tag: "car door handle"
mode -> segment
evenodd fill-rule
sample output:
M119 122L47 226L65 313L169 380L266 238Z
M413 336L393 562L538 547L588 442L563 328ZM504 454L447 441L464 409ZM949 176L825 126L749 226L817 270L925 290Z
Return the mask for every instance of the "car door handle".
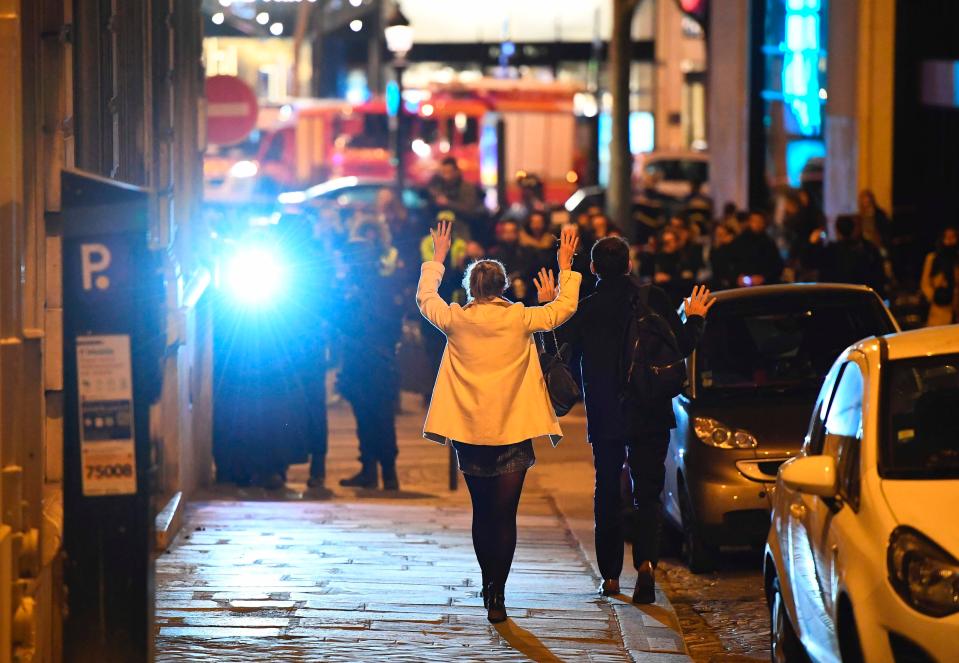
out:
M803 519L806 513L806 508L803 504L799 503L794 503L790 505L790 512L793 517L797 519Z

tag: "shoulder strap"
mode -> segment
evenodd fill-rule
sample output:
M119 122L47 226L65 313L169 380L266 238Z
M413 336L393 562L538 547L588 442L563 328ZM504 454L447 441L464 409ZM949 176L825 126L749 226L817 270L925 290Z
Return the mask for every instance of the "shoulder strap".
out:
M645 317L651 310L648 302L651 285L643 285L636 288L630 299L631 306L633 313L633 319L639 319Z
M637 299L642 306L648 308L649 304L648 303L650 293L652 286L648 284L639 287L638 292Z

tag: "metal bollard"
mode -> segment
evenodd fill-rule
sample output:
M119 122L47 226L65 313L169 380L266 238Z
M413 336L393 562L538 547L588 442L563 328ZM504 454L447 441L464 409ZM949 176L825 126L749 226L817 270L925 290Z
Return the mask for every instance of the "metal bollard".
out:
M449 490L454 491L458 490L458 470L455 450L451 441L448 443L449 451L448 471L449 477Z

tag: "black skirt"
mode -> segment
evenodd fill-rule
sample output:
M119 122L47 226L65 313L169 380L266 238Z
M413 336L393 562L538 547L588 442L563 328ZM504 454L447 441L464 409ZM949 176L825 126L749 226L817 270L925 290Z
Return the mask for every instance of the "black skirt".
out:
M513 444L493 446L477 445L454 441L452 443L456 451L459 468L463 474L482 477L491 477L509 473L528 470L535 464L535 457L532 440L528 440Z

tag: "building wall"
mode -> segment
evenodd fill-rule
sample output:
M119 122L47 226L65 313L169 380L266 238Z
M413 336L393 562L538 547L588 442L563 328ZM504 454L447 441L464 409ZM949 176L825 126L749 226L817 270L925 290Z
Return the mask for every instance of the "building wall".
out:
M896 0L859 0L855 2L830 2L828 22L828 98L825 110L825 210L828 216L855 210L857 193L864 188L872 189L883 207L890 210L892 201L894 53ZM763 132L755 123L763 121L755 105L761 102L750 94L751 61L753 45L750 38L750 18L754 3L766 0L725 0L720 11L711 11L708 65L708 116L712 195L719 204L729 200L742 207L749 202L751 180L756 191L764 174L751 172L749 150L762 151L762 146L753 144Z
M702 36L697 37L686 33L683 26L684 16L674 0L660 0L656 4L655 23L656 73L655 104L656 148L660 150L682 150L690 147L696 133L694 125L704 118L705 108L696 108L696 102L691 103L690 91L686 84L686 73L705 71L706 61L706 43Z
M824 211L829 218L856 211L858 192L863 189L872 189L883 209L892 209L893 128L895 37L895 0L874 0L860 3L833 2L829 4L828 78L829 94L826 106L826 147Z
M200 255L204 233L197 223L202 184L200 6L192 0L154 0L122 4L107 0L0 0L0 205L0 607L0 661L60 661L63 593L59 548L62 539L63 417L62 304L60 261L60 177L62 169L78 167L156 190L151 221L153 247L161 254L168 285L168 327L163 396L151 424L158 457L162 460L158 501L176 490L188 491L204 480L203 458L209 468L210 424L207 317L196 309L207 280Z
M749 112L750 108L749 87L749 32L750 0L725 0L722 5L723 11L712 11L709 20L708 65L707 83L708 137L710 156L710 193L719 206L730 200L741 208L747 206L749 191Z

